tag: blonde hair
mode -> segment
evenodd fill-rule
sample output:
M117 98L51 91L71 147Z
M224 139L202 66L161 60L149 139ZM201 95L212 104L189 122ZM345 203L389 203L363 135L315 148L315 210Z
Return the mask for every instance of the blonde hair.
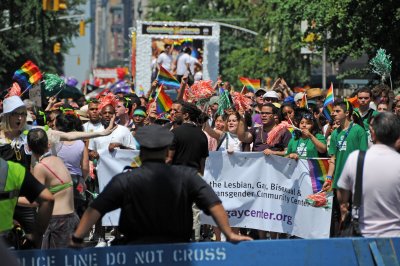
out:
M22 107L17 108L12 112L3 114L1 115L0 130L4 132L9 132L13 130L13 128L11 128L10 121L11 116L14 111L19 110L24 110L28 109L24 106L20 106ZM26 127L26 121L25 119L25 123L24 127Z

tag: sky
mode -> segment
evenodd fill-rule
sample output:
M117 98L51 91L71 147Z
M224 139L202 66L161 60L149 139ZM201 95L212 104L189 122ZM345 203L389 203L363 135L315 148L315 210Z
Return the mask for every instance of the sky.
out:
M65 56L65 67L64 69L66 77L75 77L79 82L79 88L81 83L85 80L89 78L90 64L90 55L91 51L90 38L90 24L86 24L85 32L85 36L80 36L73 39L73 43L75 47L71 48ZM85 12L84 15L86 21L90 17L90 1L87 1L86 5L82 6ZM77 61L78 55L80 58L80 65L77 65Z

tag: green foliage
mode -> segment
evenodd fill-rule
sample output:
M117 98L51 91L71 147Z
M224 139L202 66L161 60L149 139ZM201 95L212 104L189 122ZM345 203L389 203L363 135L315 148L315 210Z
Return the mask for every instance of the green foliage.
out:
M2 0L0 4L0 29L4 29L0 32L0 57L2 61L0 65L0 89L5 89L9 87L12 82L12 78L14 71L21 67L23 63L29 59L33 61L40 68L42 72L63 74L63 58L61 54L57 55L53 54L53 46L55 42L61 42L61 53L65 53L72 45L72 38L79 35L79 19L58 19L62 16L77 15L83 13L77 8L87 0L72 0L68 1L68 9L64 11L53 12L49 11L42 11L42 1L8 0ZM7 29L8 25L12 29Z
M292 86L304 84L310 80L311 66L310 56L301 56L300 49L307 44L305 40L305 36L315 36L311 44L317 50L313 60L320 56L322 47L326 46L328 61L341 63L348 57L357 58L366 53L371 59L380 47L386 50L393 61L392 78L399 81L400 75L400 47L398 43L400 39L400 0L394 0L317 0L311 1L295 0L160 0L150 0L150 10L149 19L154 20L167 20L190 21L194 19L217 20L229 20L228 23L250 29L259 33L258 37L225 27L221 28L220 72L224 80L228 80L240 87L237 77L241 75L256 78L270 77L274 78L281 76ZM302 21L307 21L310 27L302 34L300 27Z

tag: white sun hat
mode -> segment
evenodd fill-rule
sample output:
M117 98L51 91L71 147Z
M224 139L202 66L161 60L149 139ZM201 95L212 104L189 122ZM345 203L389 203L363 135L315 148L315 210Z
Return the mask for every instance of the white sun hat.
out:
M12 97L5 98L3 101L3 114L11 113L12 112L18 108L23 107L25 107L25 105L19 96L10 96Z

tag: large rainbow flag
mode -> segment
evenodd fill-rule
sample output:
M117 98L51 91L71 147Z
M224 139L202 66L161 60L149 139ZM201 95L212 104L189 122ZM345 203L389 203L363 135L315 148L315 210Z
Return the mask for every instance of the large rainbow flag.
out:
M242 84L246 87L247 91L255 93L254 92L258 89L259 89L261 85L260 84L260 80L258 79L252 79L244 77L240 77L239 79Z
M332 120L331 114L333 111L334 98L333 89L333 85L331 82L331 85L327 92L327 93L323 106L323 114L329 122L332 122L333 118Z
M24 63L20 69L16 70L13 76L13 80L17 81L19 84L23 89L27 89L29 88L40 81L42 77L42 75L39 69L32 61L28 60L28 61Z
M309 167L311 181L312 185L313 193L317 193L317 192L321 191L327 175L329 167L329 159L307 159L307 160Z
M156 109L158 114L163 113L169 112L171 108L173 102L170 97L166 94L163 88L163 86L162 84L159 88L159 90L155 98L156 100Z
M178 80L167 70L160 65L159 66L159 73L158 71L157 79L160 85L164 85L164 86L172 88L177 89L180 87L180 84Z

